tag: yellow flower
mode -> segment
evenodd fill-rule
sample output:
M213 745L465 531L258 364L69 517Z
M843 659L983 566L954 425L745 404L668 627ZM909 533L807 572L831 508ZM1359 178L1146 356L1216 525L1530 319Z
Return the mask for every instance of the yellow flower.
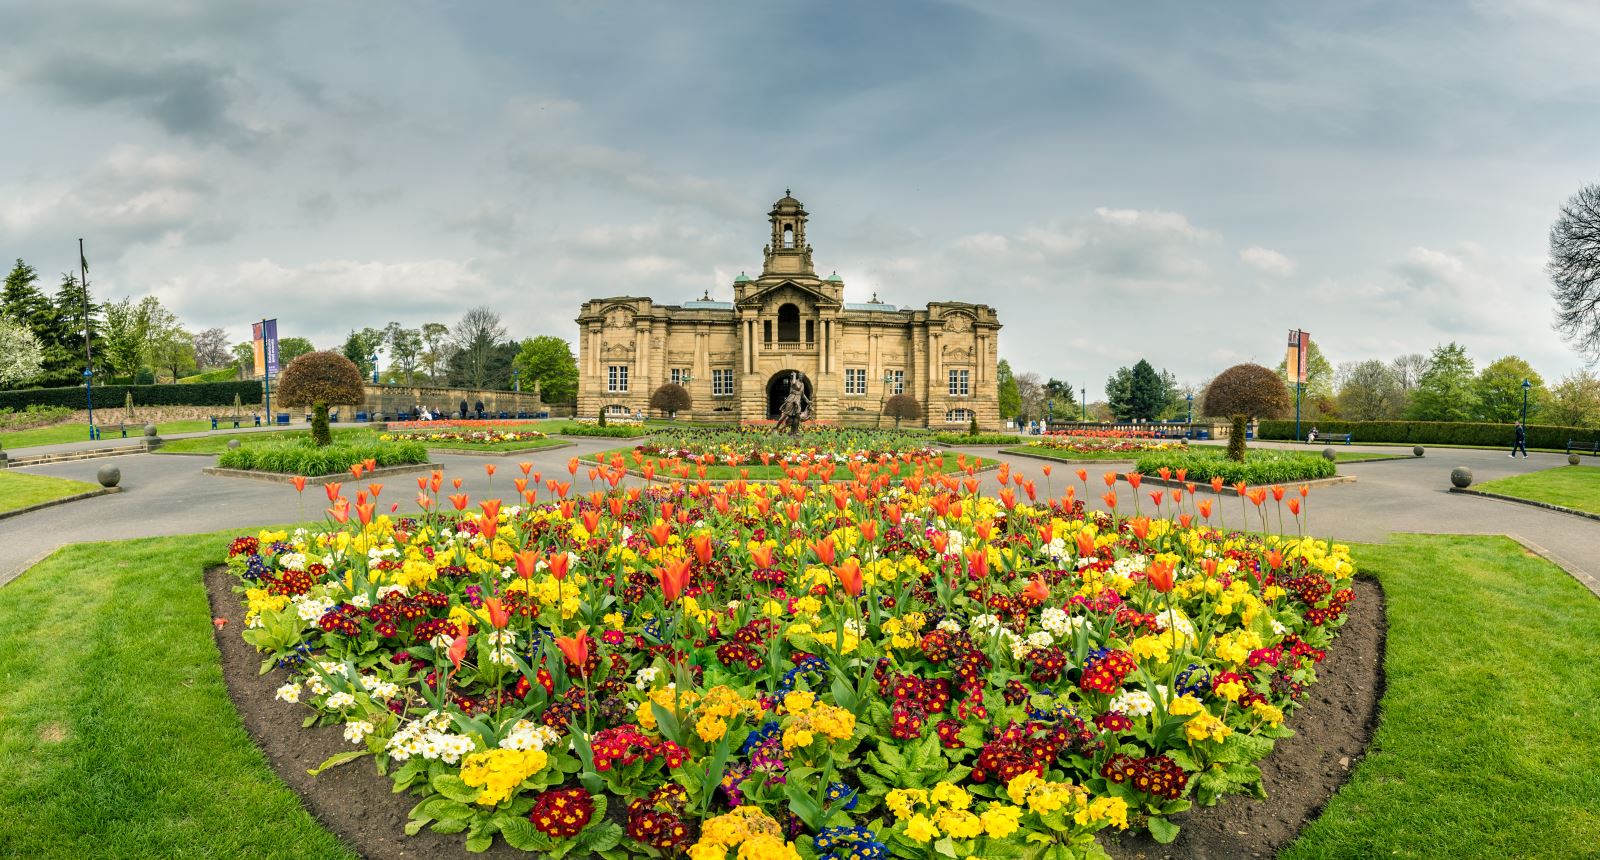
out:
M1230 681L1217 685L1215 692L1230 701L1238 701L1239 697L1243 695L1246 690L1245 685L1238 681Z
M1278 708L1266 702L1256 702L1250 710L1267 725L1273 727L1281 726L1284 717L1283 712Z
M1000 804L991 804L980 816L984 831L991 838L1005 838L1019 829L1022 811L1019 807Z
M939 830L927 816L918 814L911 818L906 827L906 836L918 842L927 842L939 836Z
M955 809L968 809L972 800L965 790L949 782L939 782L930 793L930 799L935 803L945 805Z
M719 717L707 715L700 718L696 723L696 732L702 740L708 743L713 743L719 740L727 733L727 723Z
M625 621L621 613L615 612L605 614L602 619L604 623L614 629L623 629Z
M1207 712L1201 712L1185 724L1185 732L1191 742L1202 742L1209 739L1220 742L1233 732L1224 722Z
M1084 826L1106 822L1124 830L1128 828L1126 802L1120 798L1107 796L1096 798L1074 814L1074 819L1077 824Z
M475 802L485 806L494 806L510 797L522 782L545 768L548 763L548 755L539 749L517 750L499 748L470 755L464 760L461 772L461 780L469 786L482 788Z
M1176 716L1183 716L1198 713L1204 710L1203 704L1191 694L1185 694L1169 702L1168 708L1169 713Z
M928 803L928 795L926 791L921 789L894 789L889 792L885 799L886 806L894 813L897 818L903 819L912 816L915 806Z
M969 839L974 838L983 832L984 828L979 816L965 809L943 809L936 813L935 822L938 827L955 839Z
M805 711L812 707L815 701L815 694L808 691L792 691L784 696L784 708L791 713L797 713Z

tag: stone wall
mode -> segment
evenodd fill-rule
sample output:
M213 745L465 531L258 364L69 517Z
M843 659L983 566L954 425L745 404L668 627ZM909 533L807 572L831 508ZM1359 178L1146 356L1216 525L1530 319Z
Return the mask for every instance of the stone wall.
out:
M419 405L427 407L430 411L458 415L461 401L465 399L470 410L481 400L487 412L496 413L504 411L514 416L518 411L534 414L550 410L544 405L537 390L520 392L425 386L367 384L366 388L366 402L362 407L362 411L392 416L402 411L409 412Z

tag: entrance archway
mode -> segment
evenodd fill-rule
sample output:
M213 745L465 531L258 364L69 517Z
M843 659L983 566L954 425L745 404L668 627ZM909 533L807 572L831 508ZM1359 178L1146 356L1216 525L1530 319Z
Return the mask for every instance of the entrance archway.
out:
M766 415L769 421L776 419L780 408L789 391L789 379L791 374L798 374L809 402L812 415L816 413L814 389L811 380L803 373L789 368L775 373L766 384L767 406Z

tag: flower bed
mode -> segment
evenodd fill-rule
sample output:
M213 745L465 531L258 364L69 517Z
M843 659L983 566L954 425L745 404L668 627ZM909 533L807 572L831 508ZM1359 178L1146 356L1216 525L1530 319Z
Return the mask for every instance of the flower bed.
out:
M397 787L419 798L406 829L459 833L475 851L501 839L522 850L626 857L1065 857L1101 856L1096 831L1143 827L1165 842L1177 834L1169 815L1233 792L1260 792L1258 760L1270 751L1343 620L1353 570L1345 548L1304 538L1255 538L1186 526L1194 512L1174 511L1175 520L1086 515L1079 503L1026 503L1009 486L996 499L973 494L958 477L864 465L841 485L618 490L522 508L452 496L453 513L439 513L437 479L419 499L424 514L392 521L358 498L359 523L235 539L228 560L248 608L247 641L297 674L276 696L307 711L307 722L341 726L352 747L326 767L370 756ZM1209 501L1189 502L1209 518Z
M1154 474L1164 468L1172 471L1185 470L1189 480L1203 482L1218 477L1229 484L1241 482L1252 485L1284 483L1334 477L1338 473L1335 463L1315 454L1276 450L1253 449L1246 451L1246 460L1242 463L1228 459L1222 447L1203 447L1184 451L1156 451L1139 456L1135 467L1140 473Z
M1027 443L1026 447L1085 454L1138 453L1152 451L1185 450L1188 444L1181 440L1160 440L1145 436L1140 437L1089 435L1062 435L1052 434Z
M384 433L379 436L380 441L391 442L443 442L476 445L493 445L510 442L532 442L547 439L547 435L541 432L522 430L487 430L410 432L402 433Z
M313 445L308 435L292 439L276 440L243 446L221 452L218 461L218 468L258 471L314 477L336 474L347 471L356 464L370 462L380 467L426 463L428 456L426 446L416 442L366 443L340 442L320 447Z

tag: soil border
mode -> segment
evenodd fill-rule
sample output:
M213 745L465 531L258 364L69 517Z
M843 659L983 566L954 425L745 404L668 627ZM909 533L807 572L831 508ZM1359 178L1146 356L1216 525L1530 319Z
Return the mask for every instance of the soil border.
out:
M1174 844L1160 845L1145 835L1105 839L1107 850L1118 860L1165 860L1169 858L1269 858L1293 841L1347 780L1366 751L1378 723L1385 688L1386 598L1375 577L1357 576L1355 602L1304 703L1287 721L1297 735L1278 741L1273 753L1259 762L1269 800L1232 795L1213 808L1196 809L1173 818L1183 828ZM306 773L335 753L351 750L338 727L300 727L310 709L276 701L272 695L289 675L283 668L260 674L261 656L241 638L244 610L224 565L206 570L204 580L213 617L226 621L213 629L227 691L249 735L276 774L295 791L310 814L362 856L376 860L422 857L530 857L498 840L487 854L466 853L462 837L425 830L408 838L403 830L415 797L393 793L391 781L363 758L312 777Z

